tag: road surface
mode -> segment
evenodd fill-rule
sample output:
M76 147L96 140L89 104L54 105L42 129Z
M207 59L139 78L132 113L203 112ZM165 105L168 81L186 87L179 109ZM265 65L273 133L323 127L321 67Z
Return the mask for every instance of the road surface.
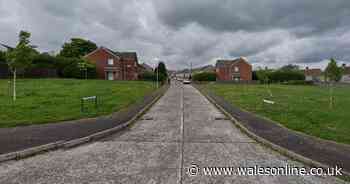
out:
M178 83L172 85L168 91L150 110L129 129L114 135L103 140L67 150L58 150L17 161L11 161L0 164L0 182L5 184L18 183L34 184L45 183L51 184L58 183L131 183L139 184L144 183L151 184L155 183L164 184L187 183L264 183L268 184L279 183L344 183L334 177L304 176L239 176L235 174L223 176L206 176L203 167L237 167L241 166L252 167L256 166L263 167L284 167L288 165L298 167L304 167L299 163L291 160L271 150L260 145L242 133L213 105L192 86Z

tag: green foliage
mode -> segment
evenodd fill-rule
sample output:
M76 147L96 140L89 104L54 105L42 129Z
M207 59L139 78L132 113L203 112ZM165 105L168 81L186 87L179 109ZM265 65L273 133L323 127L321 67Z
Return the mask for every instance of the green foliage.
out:
M6 52L0 50L0 64L2 64L6 63Z
M269 70L265 69L266 70L262 69L259 69L261 70L256 71L256 73L258 80L262 83L268 83L270 80L270 73L273 71Z
M299 71L300 69L301 68L297 65L290 64L283 66L278 70L285 71Z
M337 66L337 63L335 59L331 58L331 59L325 71L326 78L331 82L337 82L341 80L343 74L343 70L342 68Z
M34 57L32 62L33 68L55 68L55 63L56 65L57 60L55 56L52 56L47 53L43 53L39 54Z
M64 43L63 47L62 45L62 50L60 51L59 56L64 57L76 57L78 58L83 56L97 49L97 45L94 43L88 40L85 40L81 38L72 38L70 43Z
M160 75L163 80L159 80L162 81L166 79L168 74L167 73L166 64L165 66L164 62L161 62L157 65L159 66L155 69L155 73L156 75L159 69L159 77Z
M285 69L275 70L277 71L267 70L260 70L256 72L257 77L260 82L263 83L281 82L292 81L305 80L305 76L303 72L299 70L284 68Z
M21 31L19 35L19 41L16 47L12 50L8 50L6 53L6 57L7 63L12 71L20 69L24 69L30 66L32 62L33 59L37 53L34 48L36 48L34 46L30 45L30 40L29 40L31 35L30 33L25 31Z
M305 80L305 76L304 73L298 70L279 70L269 73L269 77L270 81L275 82L282 82L294 80Z
M85 79L86 74L88 79L92 79L96 78L96 66L82 59L76 58L60 58L61 60L62 61L68 65L64 65L64 67L62 71L62 77L69 78ZM86 71L87 73L87 74L85 73Z
M155 76L154 72L151 72L147 71L139 75L139 79L141 80L148 81L156 81L156 74Z
M195 81L216 81L216 73L212 72L204 72L200 73L197 73L192 76L192 79Z

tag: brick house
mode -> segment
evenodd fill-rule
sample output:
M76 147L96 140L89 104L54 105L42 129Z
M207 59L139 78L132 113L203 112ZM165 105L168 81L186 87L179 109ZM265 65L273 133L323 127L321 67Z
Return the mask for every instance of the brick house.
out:
M311 69L308 67L307 66L304 72L306 82L307 81L313 81L318 82L322 81L322 70L317 68Z
M99 48L83 57L90 61L91 63L96 64L97 76L99 79L112 80L138 80L138 75L139 67L138 60L136 52L116 52L104 47L99 47Z
M252 79L252 67L248 62L246 58L242 57L239 58L234 60L217 60L216 67L217 80L220 81L251 81Z

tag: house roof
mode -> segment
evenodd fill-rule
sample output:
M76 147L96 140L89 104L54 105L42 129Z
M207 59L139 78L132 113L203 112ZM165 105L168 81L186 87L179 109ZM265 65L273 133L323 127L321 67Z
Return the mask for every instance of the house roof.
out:
M0 50L1 48L6 49L12 49L14 48L7 45L0 43Z
M237 63L241 61L245 62L249 64L246 58L242 57L240 57L240 58L232 60L217 60L216 65L216 67L224 67L228 65L231 65Z
M152 71L153 71L153 68L147 64L146 63L142 63L141 66L147 70Z
M105 47L100 47L90 53L84 56L85 57L86 57L92 54L101 49L105 50L106 51L112 55L116 57L133 58L137 61L137 53L135 52L117 52Z
M306 69L304 72L306 76L321 76L322 74L322 70L317 68L318 69Z

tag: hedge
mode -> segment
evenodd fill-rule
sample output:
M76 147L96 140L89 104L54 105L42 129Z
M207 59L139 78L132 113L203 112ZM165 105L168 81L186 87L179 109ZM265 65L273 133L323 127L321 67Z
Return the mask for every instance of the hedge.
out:
M200 73L197 73L192 76L192 79L195 81L216 81L216 73L212 72L204 72Z

